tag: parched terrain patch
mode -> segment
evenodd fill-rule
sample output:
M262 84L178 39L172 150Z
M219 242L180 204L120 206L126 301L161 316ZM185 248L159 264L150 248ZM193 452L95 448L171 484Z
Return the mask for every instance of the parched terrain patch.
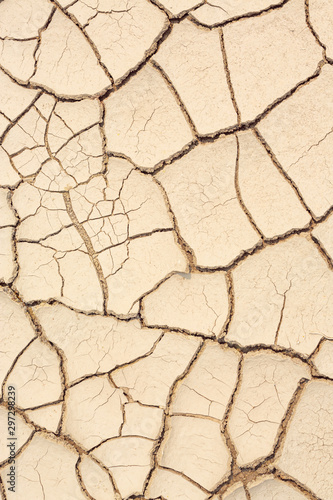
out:
M328 0L0 0L0 500L333 500L333 8Z

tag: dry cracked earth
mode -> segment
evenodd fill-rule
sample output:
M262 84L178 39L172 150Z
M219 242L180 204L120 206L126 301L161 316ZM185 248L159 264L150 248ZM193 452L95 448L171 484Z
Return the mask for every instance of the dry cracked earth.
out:
M1 500L124 500L134 499L197 500L333 500L333 492L333 72L333 8L331 0L73 0L1 0L0 5L0 331L0 478Z

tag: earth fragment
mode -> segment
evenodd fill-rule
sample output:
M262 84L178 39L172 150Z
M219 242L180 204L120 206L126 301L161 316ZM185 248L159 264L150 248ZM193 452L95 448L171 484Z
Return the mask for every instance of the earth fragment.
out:
M333 93L333 9L329 0L2 0L0 8L0 500L242 500L332 500L333 496Z

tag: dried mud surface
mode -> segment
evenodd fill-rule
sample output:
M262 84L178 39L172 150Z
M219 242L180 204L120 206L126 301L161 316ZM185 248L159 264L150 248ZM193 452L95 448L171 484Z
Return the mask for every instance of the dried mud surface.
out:
M144 500L332 500L333 496L333 133L333 12L330 0L116 0L1 0L0 5L0 411L0 497L4 500ZM11 490L9 446L15 439L15 481ZM15 429L8 421L15 393Z

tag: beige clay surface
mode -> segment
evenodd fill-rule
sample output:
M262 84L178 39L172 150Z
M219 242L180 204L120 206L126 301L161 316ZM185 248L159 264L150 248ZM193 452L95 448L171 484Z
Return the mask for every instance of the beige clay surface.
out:
M333 4L327 0L0 0L0 500L333 500Z

